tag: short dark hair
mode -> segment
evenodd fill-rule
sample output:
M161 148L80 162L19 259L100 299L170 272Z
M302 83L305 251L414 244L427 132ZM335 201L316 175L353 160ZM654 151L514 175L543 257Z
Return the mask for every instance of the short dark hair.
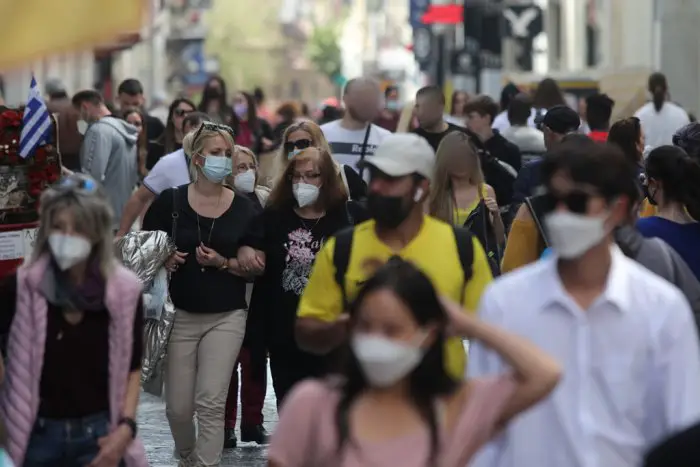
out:
M423 96L436 99L440 104L445 105L446 101L445 102L445 97L443 91L439 86L432 85L430 86L426 86L419 89L416 94L416 98L423 97Z
M583 144L579 141L568 140L560 143L551 151L544 156L541 167L542 181L547 188L551 187L551 181L555 174L562 172L566 173L574 182L589 185L597 189L601 195L609 202L620 196L625 196L631 202L638 198L637 169L630 162L619 147L606 143L599 143Z
M393 92L399 92L399 90L397 86L393 85L390 85L386 87L384 93L385 97L387 97Z
M199 111L195 111L187 114L183 120L182 131L187 125L194 127L198 126L201 123L205 121L210 121L211 119L208 114Z
M507 111L508 120L512 126L522 126L527 125L528 121L532 114L533 99L527 94L523 93L519 93L511 99Z
M144 94L143 85L136 79L131 78L125 80L121 82L118 88L118 94L126 94L131 96L135 96Z
M254 88L253 92L253 96L257 104L264 102L265 98L264 90L259 86Z
M596 131L604 131L608 129L610 125L610 120L615 102L606 94L594 94L586 98L586 120L590 129Z
M482 116L489 116L492 122L495 119L499 112L499 107L495 100L486 95L479 95L468 101L464 109L465 114L473 113L477 113Z
M102 96L98 91L94 90L83 90L76 93L72 98L72 104L74 108L79 108L81 104L86 102L95 105L104 104L104 100Z

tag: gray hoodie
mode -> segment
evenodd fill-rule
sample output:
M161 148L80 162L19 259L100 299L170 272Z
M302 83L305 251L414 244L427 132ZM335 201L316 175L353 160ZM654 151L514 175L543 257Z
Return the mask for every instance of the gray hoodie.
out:
M114 212L114 227L118 228L123 209L138 181L138 167L137 160L138 144L138 129L125 121L110 116L106 116L90 126L86 132L82 146L80 159L83 172L90 175L102 184L106 192Z

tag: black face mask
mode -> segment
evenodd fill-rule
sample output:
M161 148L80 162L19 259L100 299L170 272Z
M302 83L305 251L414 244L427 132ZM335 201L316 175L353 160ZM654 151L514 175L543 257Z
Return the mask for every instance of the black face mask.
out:
M392 229L397 227L403 223L409 216L413 207L412 201L400 196L385 196L374 193L369 193L367 200L367 207L370 215L375 221L378 227L385 229Z

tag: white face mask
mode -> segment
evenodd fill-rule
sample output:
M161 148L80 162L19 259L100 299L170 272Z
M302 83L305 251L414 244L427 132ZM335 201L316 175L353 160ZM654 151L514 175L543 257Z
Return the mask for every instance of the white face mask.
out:
M595 246L601 243L607 234L605 227L605 217L594 217L563 211L555 211L545 216L545 224L550 243L558 256L564 259L574 259L581 256Z
M83 135L85 134L87 130L89 125L88 124L84 119L81 119L77 121L77 129L80 134Z
M92 249L92 244L85 238L81 236L60 234L61 233L51 233L49 237L48 241L51 252L59 268L64 271L81 262L88 258Z
M351 345L353 352L358 361L367 380L373 387L386 387L395 384L415 369L423 359L424 351L420 346L393 340L380 336L364 334L357 334L352 337Z
M250 169L245 172L238 174L234 177L234 187L243 193L251 193L255 191L255 187L256 171Z
M293 193L295 197L300 208L302 208L314 204L317 200L320 192L319 188L314 185L309 184L305 183L297 183L293 185Z

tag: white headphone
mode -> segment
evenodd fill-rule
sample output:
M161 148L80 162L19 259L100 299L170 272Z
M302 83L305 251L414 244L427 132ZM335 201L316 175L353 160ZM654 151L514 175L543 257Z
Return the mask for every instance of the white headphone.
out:
M424 193L423 189L419 187L416 191L414 195L414 202L419 203Z

